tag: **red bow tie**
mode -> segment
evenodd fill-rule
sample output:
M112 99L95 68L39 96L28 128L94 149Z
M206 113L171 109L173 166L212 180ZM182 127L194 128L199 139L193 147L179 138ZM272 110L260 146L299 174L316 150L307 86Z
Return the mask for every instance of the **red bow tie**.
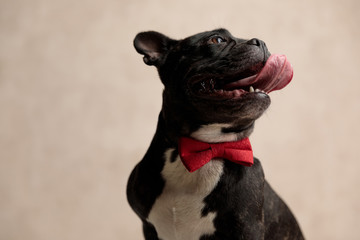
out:
M193 172L200 168L214 158L223 158L242 165L247 166L252 166L253 162L253 154L250 142L248 138L245 138L238 141L233 142L217 143L207 143L203 142L190 138L182 137L179 141L179 151L180 157L183 163L189 172Z

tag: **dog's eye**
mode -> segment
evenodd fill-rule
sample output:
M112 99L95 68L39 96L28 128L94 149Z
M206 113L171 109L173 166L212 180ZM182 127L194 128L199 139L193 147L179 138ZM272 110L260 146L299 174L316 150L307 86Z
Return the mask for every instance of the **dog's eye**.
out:
M209 42L211 44L219 44L227 41L221 37L217 36L216 37L212 37Z

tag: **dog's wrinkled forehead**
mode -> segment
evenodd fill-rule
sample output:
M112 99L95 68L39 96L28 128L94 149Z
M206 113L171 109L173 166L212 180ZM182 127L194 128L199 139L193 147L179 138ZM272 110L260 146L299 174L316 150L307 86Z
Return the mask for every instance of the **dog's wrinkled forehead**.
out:
M182 45L194 45L198 44L199 45L204 44L213 37L221 37L227 39L235 39L228 30L221 28L220 29L216 29L212 31L208 31L197 34L194 35L189 37L182 40Z
M206 61L207 59L211 59L212 62L219 60L229 54L235 54L230 52L237 43L245 42L245 40L233 37L227 30L223 29L216 29L218 30L204 32L191 36L179 41L168 53L170 58L176 58L180 61L187 60L189 64L202 60Z

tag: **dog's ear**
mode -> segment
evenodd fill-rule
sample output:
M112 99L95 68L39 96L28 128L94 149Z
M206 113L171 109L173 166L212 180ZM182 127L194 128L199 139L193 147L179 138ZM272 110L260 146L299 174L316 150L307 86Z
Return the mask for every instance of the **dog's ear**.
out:
M173 40L162 34L154 31L150 31L148 32L142 32L137 35L134 40L134 46L138 53L145 55L143 59L147 65L152 65L157 66L161 65L163 59L167 52L177 41Z

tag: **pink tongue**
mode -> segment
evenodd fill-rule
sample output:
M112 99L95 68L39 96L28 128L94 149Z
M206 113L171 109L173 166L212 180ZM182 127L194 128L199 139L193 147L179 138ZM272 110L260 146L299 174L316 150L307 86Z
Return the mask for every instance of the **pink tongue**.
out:
M268 59L264 67L256 77L252 85L255 89L259 89L264 91L268 93L275 90L279 90L283 88L288 84L289 84L293 76L293 69L291 65L287 60L286 55L282 55L272 54Z

